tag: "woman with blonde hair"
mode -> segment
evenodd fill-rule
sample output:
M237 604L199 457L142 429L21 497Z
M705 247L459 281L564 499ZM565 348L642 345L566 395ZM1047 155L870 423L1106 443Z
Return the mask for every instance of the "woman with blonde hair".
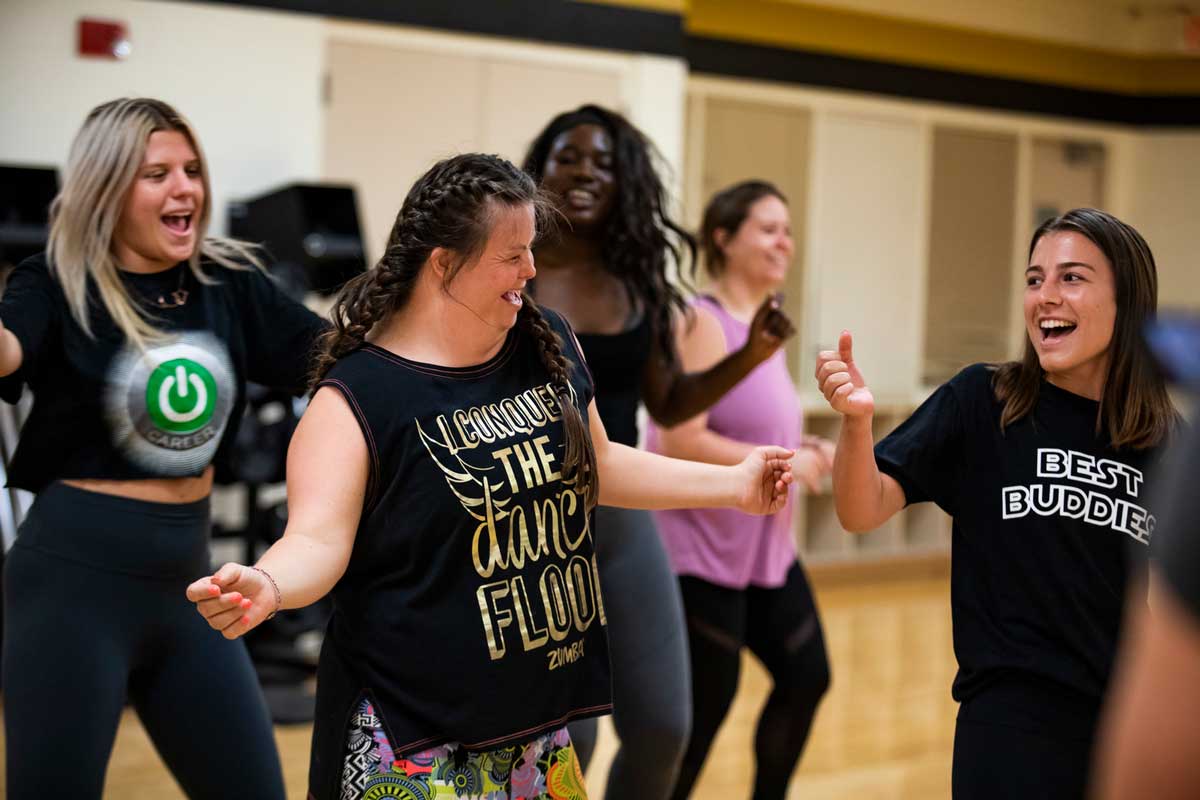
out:
M196 618L182 593L191 575L207 570L212 466L235 436L246 380L298 391L304 388L309 356L324 323L276 289L244 243L205 236L212 208L208 170L193 129L177 111L155 99L122 99L101 104L90 113L72 145L61 191L52 206L47 253L27 259L14 270L0 305L0 397L14 403L28 384L35 400L9 468L9 484L38 495L5 564L5 637L3 655L8 794L22 799L52 790L77 797L99 797L123 704L131 702L160 754L189 797L224 797L232 786L243 796L283 797L283 782L268 716L245 647L222 639ZM221 759L220 742L239 741L239 758Z

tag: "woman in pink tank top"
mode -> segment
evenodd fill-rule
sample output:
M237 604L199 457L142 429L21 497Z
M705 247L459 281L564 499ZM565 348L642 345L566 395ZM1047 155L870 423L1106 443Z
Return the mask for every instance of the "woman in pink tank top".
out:
M788 780L801 755L816 708L830 681L821 626L808 582L795 554L791 503L776 514L761 518L716 508L655 513L664 544L679 580L688 626L692 675L693 729L673 797L688 797L737 688L741 647L749 647L771 674L775 685L758 721L754 798L785 798ZM678 351L687 370L705 369L746 344L754 311L782 285L793 254L787 202L778 189L764 181L747 181L716 194L706 209L701 235L706 267L713 279L709 293L694 300L695 322L680 325ZM798 450L792 466L799 483L814 492L832 464L832 443L802 435L799 400L782 349L752 372L705 413L669 430L649 428L648 447L676 457L721 464L738 464L757 444L772 443Z

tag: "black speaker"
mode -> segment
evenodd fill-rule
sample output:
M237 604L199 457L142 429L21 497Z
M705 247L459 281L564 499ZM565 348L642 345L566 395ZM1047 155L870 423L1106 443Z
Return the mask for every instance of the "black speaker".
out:
M327 295L336 292L346 280L364 271L366 267L354 188L346 185L296 183L288 185L259 196L229 205L229 233L234 237L263 244L275 261L275 270L298 272L308 290ZM285 283L292 276L284 274Z
M26 257L45 249L48 237L49 206L58 192L58 177L55 168L2 164L0 168L0 265L18 263Z

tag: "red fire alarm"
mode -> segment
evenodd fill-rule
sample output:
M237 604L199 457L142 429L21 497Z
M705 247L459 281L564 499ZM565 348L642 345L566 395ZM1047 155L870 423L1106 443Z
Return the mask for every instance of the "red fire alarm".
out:
M131 45L125 24L113 21L81 18L78 24L78 51L80 56L114 59L123 59L131 53Z
M1194 15L1184 19L1184 48L1190 52L1200 52L1200 15Z

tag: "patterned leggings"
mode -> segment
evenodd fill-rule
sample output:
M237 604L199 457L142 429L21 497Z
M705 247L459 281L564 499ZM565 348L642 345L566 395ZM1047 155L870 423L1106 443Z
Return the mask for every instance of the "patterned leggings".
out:
M446 744L418 753L401 756L394 753L370 701L363 699L349 726L340 800L434 800L438 798L457 800L587 800L584 780L566 728L551 732L523 745L514 745L481 752L468 752L456 744Z

